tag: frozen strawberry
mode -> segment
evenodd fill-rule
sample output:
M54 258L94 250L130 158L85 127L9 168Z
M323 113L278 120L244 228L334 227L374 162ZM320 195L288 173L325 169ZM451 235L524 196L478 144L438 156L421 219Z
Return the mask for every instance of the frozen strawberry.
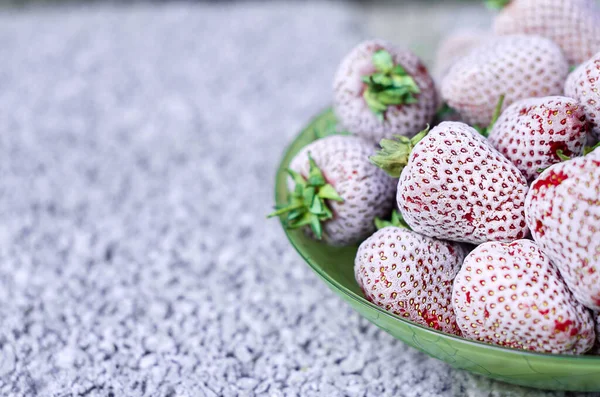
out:
M418 57L410 51L396 47L382 40L373 40L361 43L343 60L336 74L334 84L334 110L342 128L356 135L375 142L394 135L413 136L431 122L436 111L437 96L433 81L426 68Z
M398 207L409 226L418 233L441 239L479 244L488 241L511 241L525 237L529 233L525 222L524 203L528 188L527 181L516 167L491 146L476 130L465 124L457 122L445 122L428 132L424 131L413 138L400 138L396 141L381 140L382 151L370 159L394 177L400 176L397 197Z
M495 32L500 35L513 34L531 34L546 37L557 43L562 49L571 65L577 65L585 61L600 50L600 8L595 0L485 0L491 5L502 10L495 20L494 25Z
M289 185L291 194L288 205L275 211L271 216L284 215L288 228L306 228L315 237L333 245L348 245L358 243L374 232L375 228L373 222L375 217L386 217L393 209L396 180L392 179L381 170L369 162L368 158L374 151L372 144L357 137L336 135L324 138L316 141L303 148L292 160L289 171L292 180Z
M600 139L600 52L591 59L578 67L569 75L565 85L565 94L578 100L582 105L588 121L590 124L593 140Z
M554 165L547 169L532 184L526 200L526 218L534 239L559 269L566 283L578 300L586 306L596 311L600 310L600 150L596 150L589 155Z
M524 99L515 103L506 109L494 125L488 138L490 143L507 158L512 161L530 182L539 176L539 170L564 160L568 157L579 156L583 153L584 146L587 140L587 125L583 107L574 99L566 97L555 96L549 97Z
M475 48L484 43L492 37L490 33L473 29L462 29L451 33L444 37L436 52L435 65L435 74L436 79L440 79L445 76L453 64L462 58Z
M455 279L452 300L457 318L457 322L464 336L471 339L503 346L539 352L571 354L583 354L593 346L595 338L594 323L590 312L576 300L563 281L558 271L549 258L532 240L519 240L511 243L489 242L479 246L467 256L461 269Z
M524 98L562 95L564 83L569 71L568 64L560 48L549 39L537 36L514 35L491 39L471 52L453 65L442 81L441 90L444 101L452 108L459 112L465 121L471 125L486 126L491 122L497 101L500 96L505 95L503 110L515 102Z
M357 253L354 266L356 280L368 300L390 312L423 325L452 334L460 335L456 323L451 301L452 285L455 276L459 270L465 255L460 245L423 236L409 230L395 212L391 223L378 223L382 228L361 244Z

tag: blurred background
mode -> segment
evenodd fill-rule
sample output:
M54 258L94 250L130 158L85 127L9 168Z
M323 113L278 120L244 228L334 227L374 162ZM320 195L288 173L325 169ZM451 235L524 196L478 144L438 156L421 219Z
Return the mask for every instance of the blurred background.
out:
M476 30L489 28L493 14L480 5L483 0L345 0L334 1L347 7L356 9L360 16L360 20L369 35L385 38L400 44L408 45L430 65L433 61L436 48L444 34L457 29L471 29ZM48 7L82 6L86 5L109 4L134 5L144 3L159 5L169 3L169 0L147 1L126 0L110 2L94 1L62 0L0 0L0 4L6 7L28 7L40 5ZM203 3L228 7L236 3L236 0L207 0L184 2L190 5L197 3ZM256 0L252 1L240 0L238 2L271 4L276 3L286 4L286 0Z

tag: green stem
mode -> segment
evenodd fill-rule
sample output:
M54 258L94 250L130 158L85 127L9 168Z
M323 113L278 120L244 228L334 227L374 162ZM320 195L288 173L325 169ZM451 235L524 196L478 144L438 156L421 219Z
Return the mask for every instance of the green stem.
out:
M494 126L498 120L502 113L502 108L504 103L505 97L503 93L499 98L492 117L491 123L487 127L483 127L475 126L474 128L482 135L487 138L493 129Z
M391 216L391 220L387 221L388 220L382 220L379 218L375 218L375 225L378 231L386 227L396 227L411 230L409 226L405 221L400 213L396 210L394 210Z
M571 160L571 157L565 155L562 149L560 149L556 151L556 156L562 161L566 161Z

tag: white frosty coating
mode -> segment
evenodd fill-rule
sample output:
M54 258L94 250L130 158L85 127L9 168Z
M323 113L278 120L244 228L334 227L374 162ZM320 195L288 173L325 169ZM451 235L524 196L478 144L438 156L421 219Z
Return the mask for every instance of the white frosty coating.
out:
M489 136L488 140L497 150L514 163L530 182L539 176L539 171L561 161L557 154L557 150L562 150L567 157L574 157L582 155L587 139L587 126L583 107L573 98L555 96L549 97L524 99L515 103L505 110L494 126Z
M572 354L582 354L589 350L595 343L594 321L588 310L575 299L564 283L557 269L535 243L529 240L519 240L512 243L489 242L481 245L469 254L455 280L452 300L456 311L457 321L465 337L476 340L511 347L541 352Z
M371 163L368 158L376 152L373 144L363 139L352 136L331 136L316 141L306 146L295 156L290 165L291 169L300 173L306 177L309 171L308 152L312 156L328 182L334 187L344 202L328 201L329 206L334 214L333 218L323 223L323 241L333 245L347 245L361 242L375 231L374 221L375 217L386 218L393 209L397 180L390 177L382 170ZM292 190L294 185L290 178L288 186Z
M390 138L394 135L413 136L425 128L427 124L431 122L435 114L437 105L437 96L434 83L426 68L418 57L411 51L397 47L383 40L364 41L353 49L342 61L334 78L334 109L342 128L354 134L377 143L384 138ZM392 56L395 63L401 65L415 81L422 93L415 95L419 103L407 105L390 106L385 113L385 121L381 122L368 106L362 95L365 85L362 81L362 77L373 73L375 69L372 63L372 54L379 49L386 49Z
M435 74L436 81L441 81L455 62L459 60L484 42L492 38L492 34L486 31L464 28L459 30L452 32L447 36L443 37L436 52L435 65Z
M595 139L600 139L600 52L591 59L579 66L569 75L565 84L565 94L578 100L582 105L586 114L587 119L590 124L592 133Z
M586 306L596 311L600 310L600 151L596 150L593 154L549 167L532 185L526 201L527 222L535 240L558 268L575 297Z
M532 34L546 37L557 43L562 49L571 65L578 65L584 62L600 50L600 9L596 0L512 0L494 20L494 31L498 34L504 35L509 34Z
M410 156L408 164L403 170L399 181L397 197L398 206L408 224L418 233L437 238L476 244L492 240L510 241L525 237L527 233L524 210L524 202L528 188L525 178L515 166L492 147L477 131L465 124L457 122L444 122L431 130L427 136L415 146Z
M409 230L396 227L387 227L378 231L362 243L357 253L354 266L356 279L368 300L397 315L427 326L449 333L460 335L456 322L451 300L453 281L463 261L465 254L460 244L450 243L420 235Z
M505 95L503 110L520 99L557 95L562 95L564 83L569 71L568 63L560 48L551 40L537 36L514 35L491 39L472 51L453 66L442 81L442 96L449 106L458 111L467 123L485 127L490 123L500 95Z

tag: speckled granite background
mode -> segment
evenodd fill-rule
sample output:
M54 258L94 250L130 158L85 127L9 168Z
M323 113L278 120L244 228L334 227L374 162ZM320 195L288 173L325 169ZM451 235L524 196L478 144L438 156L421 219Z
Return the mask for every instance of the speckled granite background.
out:
M277 222L263 219L271 207L273 174L282 150L310 116L328 104L330 80L340 56L365 34L361 29L362 16L350 5L306 1L292 5L270 2L217 5L188 4L43 8L0 10L0 396L148 396L181 397L232 396L541 396L547 393L502 384L453 369L403 345L359 317L321 283L288 244Z

